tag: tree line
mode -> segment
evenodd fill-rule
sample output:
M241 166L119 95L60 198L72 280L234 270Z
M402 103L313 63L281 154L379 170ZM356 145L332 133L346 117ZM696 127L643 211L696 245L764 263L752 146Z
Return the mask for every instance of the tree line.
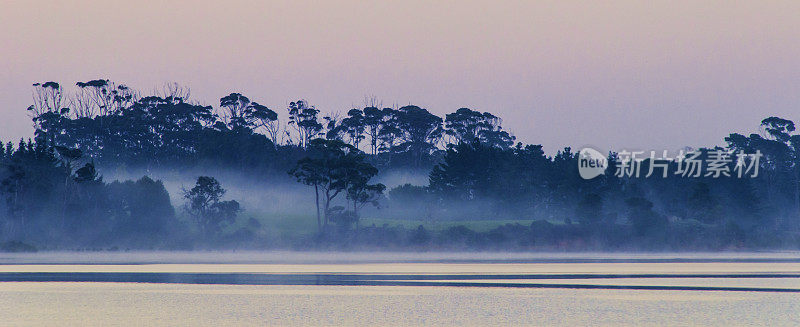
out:
M97 170L122 166L157 168L220 167L245 176L272 176L305 184L313 194L317 230L283 243L387 247L386 242L398 247L624 249L699 249L793 247L800 246L800 138L792 121L774 116L762 120L759 132L748 135L733 133L724 139L726 145L696 149L704 159L713 151L762 153L757 178L661 176L637 178L615 174L619 153L609 153L607 173L587 181L577 174L579 155L568 147L548 156L540 145L519 143L502 125L502 120L493 114L462 108L441 118L420 107L381 108L374 103L339 114L322 112L304 100L293 101L284 109L289 120L281 121L277 112L237 92L224 96L215 107L191 102L188 89L172 84L148 97L104 79L76 83L77 91L70 96L56 82L34 83L34 103L28 109L35 127L35 138L6 144L1 160L3 239L12 240L70 239L74 244L113 244L165 246L215 239L255 239L262 227L257 218L235 225L243 209L237 200L224 200L225 189L211 176L199 176L193 188L184 191L184 206L175 209L162 182L145 177L136 181L105 183ZM375 181L382 174L403 168L427 172L428 184L388 186ZM420 222L416 228L359 224L364 217ZM514 221L487 231L475 230L470 221ZM443 230L425 230L424 222L465 222ZM644 160L643 167L658 164L674 168L681 162ZM192 218L191 227L177 218L183 213Z
M500 147L511 146L515 138L501 128L501 119L489 113L462 108L443 119L418 106L409 105L398 108L380 108L374 105L350 109L345 113L335 112L324 115L305 100L292 101L285 109L288 120L280 121L277 112L239 93L232 93L220 99L218 106L203 105L190 101L189 89L176 85L168 85L161 91L146 97L124 85L100 79L76 83L77 91L70 97L59 82L34 83L34 103L28 108L38 138L48 138L52 143L81 150L96 161L111 165L122 163L152 166L201 163L223 165L239 164L240 168L271 169L291 167L314 138L342 141L370 154L379 166L424 168L433 165L436 156L446 145L477 138Z

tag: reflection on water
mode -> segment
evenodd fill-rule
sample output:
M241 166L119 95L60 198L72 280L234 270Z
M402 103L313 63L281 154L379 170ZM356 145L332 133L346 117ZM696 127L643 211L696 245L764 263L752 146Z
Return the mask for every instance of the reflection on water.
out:
M127 262L125 254L91 253L67 254L46 253L33 255L0 255L0 320L5 325L49 324L54 325L173 325L466 325L721 325L800 325L800 253L759 254L599 254L474 254L340 254L306 253L294 255L285 253L192 253L131 253Z
M451 325L474 326L509 325L561 325L568 326L591 325L710 325L727 326L750 325L799 325L800 321L797 314L800 304L795 294L743 292L537 289L437 287L269 286L109 283L0 283L0 319L6 325L46 324L57 325L296 325Z

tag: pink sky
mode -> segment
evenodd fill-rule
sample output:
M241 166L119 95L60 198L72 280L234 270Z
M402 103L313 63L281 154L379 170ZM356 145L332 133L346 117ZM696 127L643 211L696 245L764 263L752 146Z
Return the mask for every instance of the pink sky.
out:
M171 80L191 87L193 99L212 105L229 92L240 92L284 115L287 102L303 98L324 111L342 111L363 104L364 96L376 96L387 106L414 103L442 116L461 107L492 112L504 118L504 125L523 142L544 144L548 153L565 145L649 149L721 144L728 132L755 132L761 119L771 115L800 120L800 1L614 1L610 2L522 1L279 1L152 2L142 1L0 1L0 141L33 135L25 109L30 103L30 84L52 80L71 86L76 82L105 77L146 92Z

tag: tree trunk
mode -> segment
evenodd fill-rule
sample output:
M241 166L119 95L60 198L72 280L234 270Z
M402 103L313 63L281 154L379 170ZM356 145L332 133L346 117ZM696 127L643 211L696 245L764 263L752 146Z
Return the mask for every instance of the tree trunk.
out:
M68 198L69 188L69 179L71 176L71 165L68 165L67 168L68 173L65 179L64 184L64 188L63 193L64 191L62 202L62 207L61 220L61 224L62 232L66 227L66 210Z
M800 214L800 167L799 167L795 169L795 176L794 185L795 183L794 192L795 210L795 214ZM797 224L796 227L798 226Z
M358 203L354 198L353 203L353 213L355 221L355 230L358 231L359 223L360 218L358 214L358 210L357 205Z
M324 226L326 227L328 226L329 218L328 214L329 210L329 206L331 198L330 197L329 190L325 190L325 196L324 213L323 211L324 219Z
M315 184L315 199L317 220L318 226L318 230L321 235L322 232L322 225L320 213L319 194L318 185Z

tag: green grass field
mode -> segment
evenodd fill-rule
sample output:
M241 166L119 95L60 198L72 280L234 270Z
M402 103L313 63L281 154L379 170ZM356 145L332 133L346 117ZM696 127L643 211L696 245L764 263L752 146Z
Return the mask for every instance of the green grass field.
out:
M312 215L281 214L254 212L246 212L237 220L236 224L228 227L229 232L230 231L246 226L247 222L251 217L257 219L264 230L272 234L288 236L306 235L310 233L314 233L317 229L316 217ZM408 219L392 219L368 217L362 217L358 226L365 227L374 225L378 227L386 225L390 227L403 227L407 229L417 228L420 224L426 229L432 231L442 231L454 226L463 225L477 232L483 232L491 230L501 225L518 223L527 226L531 224L532 220L475 220L453 221L431 221Z
M532 220L480 220L458 221L433 221L411 220L392 219L370 218L362 218L359 226L370 226L373 224L380 227L385 224L391 227L401 226L408 229L415 228L421 224L426 230L437 231L445 230L452 227L462 225L476 232L483 232L491 230L499 226L507 224L513 224L517 223L528 226L532 223Z

